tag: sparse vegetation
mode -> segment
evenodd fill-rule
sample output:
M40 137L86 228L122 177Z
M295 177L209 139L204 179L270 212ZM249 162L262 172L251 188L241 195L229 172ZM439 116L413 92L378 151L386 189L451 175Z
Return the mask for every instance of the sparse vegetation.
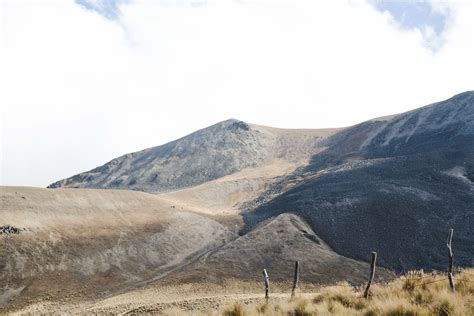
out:
M311 297L306 294L297 298L270 302L269 304L257 304L245 306L237 303L223 312L217 312L217 315L284 315L299 316L322 315L362 315L366 316L375 315L397 316L434 315L440 316L457 315L463 316L474 315L474 269L468 269L456 275L456 282L457 292L451 292L446 275L439 273L426 274L420 273L412 273L402 276L387 284L374 284L370 299L363 299L363 287L354 287L347 283L340 283L336 285L322 288L318 293Z

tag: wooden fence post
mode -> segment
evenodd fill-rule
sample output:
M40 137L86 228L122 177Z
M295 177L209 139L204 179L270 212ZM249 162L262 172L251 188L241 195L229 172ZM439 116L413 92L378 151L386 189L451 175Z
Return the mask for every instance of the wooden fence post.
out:
M291 295L292 299L295 295L296 289L298 288L299 278L299 261L295 261L295 265L294 278L293 286Z
M448 276L450 287L453 292L455 292L455 285L453 275L453 258L452 245L451 247L453 234L453 229L450 229L448 234L448 238L447 243L449 260L448 269Z
M263 269L263 272L265 284L265 298L267 303L268 303L269 297L269 277L267 272L266 269Z
M364 298L366 298L367 299L369 295L369 290L374 278L375 273L375 269L377 254L376 252L372 252L371 269L369 278L367 286L364 293Z

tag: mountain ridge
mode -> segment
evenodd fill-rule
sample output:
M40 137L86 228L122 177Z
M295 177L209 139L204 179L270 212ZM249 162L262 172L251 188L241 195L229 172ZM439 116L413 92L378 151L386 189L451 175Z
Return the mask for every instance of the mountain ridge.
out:
M164 192L196 185L228 175L248 167L260 166L274 159L298 160L309 156L317 150L317 143L321 140L339 129L323 129L319 130L301 129L286 130L245 123L234 119L230 119L197 131L174 141L158 146L120 156L101 166L66 179L50 184L48 188L70 187L83 188L109 188L116 189L123 188L149 192Z
M349 133L357 132L357 128L371 129L372 137L365 138L365 142L359 144L359 151L375 140L377 135L389 126L391 122L398 122L399 126L410 125L410 122L401 122L400 117L411 117L417 113L429 116L431 110L439 106L441 101L402 113L376 118L351 126L343 128L313 129L288 129L271 127L248 123L235 119L229 119L199 130L171 142L120 156L99 167L50 184L48 188L67 187L129 189L150 192L165 192L193 186L237 172L245 168L259 166L275 158L292 160L313 155L322 147L338 142ZM472 100L474 91L467 91L454 96L443 103L456 103L463 99ZM422 125L423 115L416 120L416 128ZM386 135L385 142L390 142L389 137L396 137L396 133Z

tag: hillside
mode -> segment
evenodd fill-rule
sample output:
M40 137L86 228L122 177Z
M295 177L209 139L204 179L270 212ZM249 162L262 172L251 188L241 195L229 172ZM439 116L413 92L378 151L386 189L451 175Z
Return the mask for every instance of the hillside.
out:
M401 271L415 268L442 269L446 266L446 234L449 228L455 228L456 263L463 266L471 266L474 249L474 237L472 233L474 222L474 92L467 92L444 101L385 120L369 121L347 129L332 136L325 141L327 149L313 156L310 165L288 177L283 181L297 183L294 187L254 210L249 210L245 215L247 229L268 218L283 213L290 212L300 215L308 221L315 232L338 253L351 258L364 259L370 251L378 251L382 265Z
M284 215L247 236L239 237L237 232L242 226L241 217L235 214L208 215L171 204L159 195L126 190L64 189L49 189L18 187L0 187L0 283L0 313L44 301L77 304L126 292L150 284L200 282L222 282L234 278L253 280L260 279L259 272L265 265L275 279L284 279L293 268L285 264L296 258L305 263L304 277L306 282L328 282L348 278L357 283L361 281L368 268L368 264L339 256L320 240L301 219ZM273 251L275 241L264 238L279 229L279 247L288 248L291 252L283 251L280 257L275 257ZM339 262L345 265L334 268L329 276L321 273L327 265ZM252 258L254 236L258 238L259 257ZM239 270L223 262L240 262ZM243 259L241 252L245 247L249 257ZM391 273L381 272L379 276L390 277ZM284 256L286 263L276 264ZM311 254L307 253L308 248L315 250Z
M177 210L161 199L151 194L130 191L75 189L60 189L54 190L17 187L0 187L0 227L12 226L18 229L17 233L1 232L0 255L0 310L11 299L19 295L17 304L24 304L26 300L33 301L51 297L55 299L97 297L135 287L177 269L207 252L235 238L235 230L215 220L184 210Z

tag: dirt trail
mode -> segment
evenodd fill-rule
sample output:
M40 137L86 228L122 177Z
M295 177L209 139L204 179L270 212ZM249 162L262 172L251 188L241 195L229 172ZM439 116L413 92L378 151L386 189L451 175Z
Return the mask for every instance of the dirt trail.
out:
M98 313L114 313L125 315L130 315L148 313L165 314L180 313L195 314L218 310L223 307L230 306L236 303L240 303L246 305L257 305L265 303L264 294L254 293L249 294L233 294L210 296L195 298L184 298L179 300L166 302L158 302L136 306L138 304L130 303L126 303L114 306L109 305L105 306L100 303L94 305L87 309L87 312ZM286 293L273 293L270 302L278 302L290 299L290 294ZM314 293L300 293L299 296L307 296L312 297Z

